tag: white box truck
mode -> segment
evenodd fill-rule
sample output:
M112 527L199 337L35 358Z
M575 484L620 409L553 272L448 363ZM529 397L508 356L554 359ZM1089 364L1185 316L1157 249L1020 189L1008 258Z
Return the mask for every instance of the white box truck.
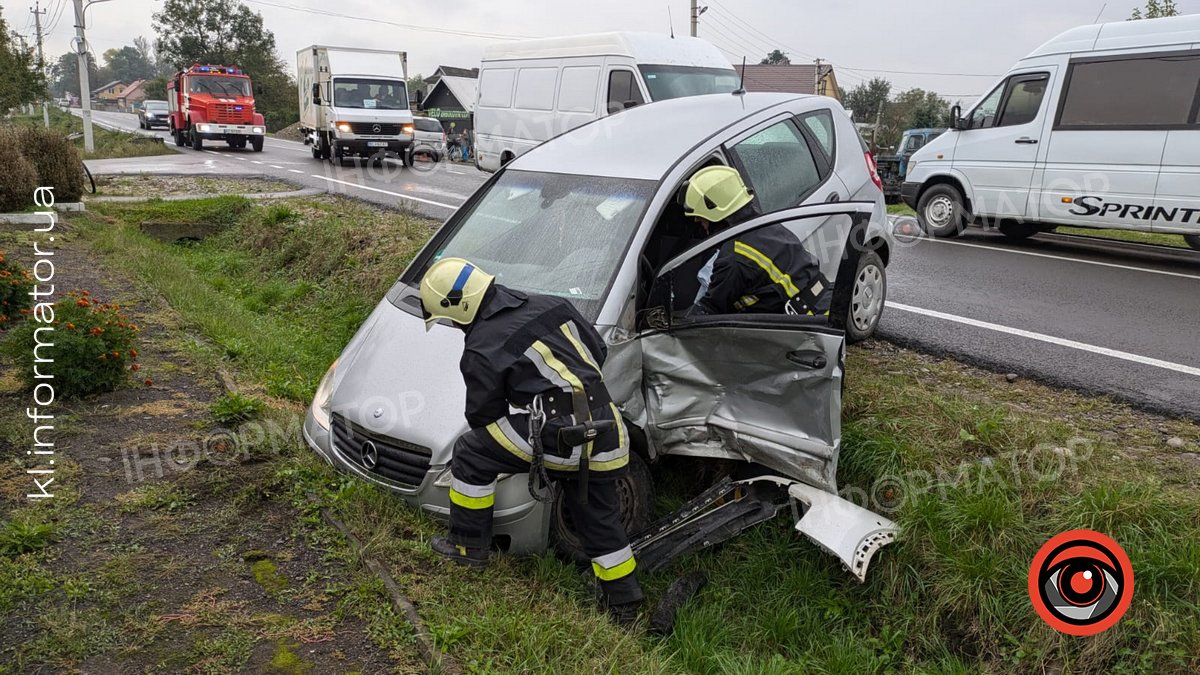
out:
M297 77L301 130L314 158L341 163L345 158L368 157L380 162L386 156L398 157L407 163L407 152L414 140L414 123L407 92L407 57L405 52L314 45L297 51Z
M731 92L739 87L740 76L716 47L702 39L649 33L617 32L512 42L486 48L479 73L478 99L474 114L476 166L494 173L505 163L549 139L588 122L638 104L686 96Z

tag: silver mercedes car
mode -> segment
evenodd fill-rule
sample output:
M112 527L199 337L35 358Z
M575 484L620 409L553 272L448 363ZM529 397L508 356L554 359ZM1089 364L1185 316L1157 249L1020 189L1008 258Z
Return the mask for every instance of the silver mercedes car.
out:
M871 554L895 533L891 522L836 496L845 343L869 336L878 324L886 296L886 265L894 247L874 161L839 102L820 96L743 92L676 99L641 106L574 128L509 163L485 183L434 235L363 324L321 381L304 425L305 441L336 468L391 490L411 504L443 519L448 517L453 444L468 427L463 415L465 391L459 368L462 333L443 324L424 331L418 284L429 264L446 255L467 258L511 288L569 298L609 345L604 380L634 436L632 470L621 484L622 512L631 533L650 523L655 493L648 465L666 455L734 461L769 473L799 504L797 529L821 543L861 578ZM687 311L698 296L700 270L720 243L763 228L787 228L813 254L834 290L830 316L755 314L692 317ZM552 543L571 556L580 548L561 502L545 507L530 495L526 474L504 477L497 486L495 508L497 544L512 553L540 552ZM686 182L698 169L718 164L736 167L753 191L755 217L704 239L681 205Z

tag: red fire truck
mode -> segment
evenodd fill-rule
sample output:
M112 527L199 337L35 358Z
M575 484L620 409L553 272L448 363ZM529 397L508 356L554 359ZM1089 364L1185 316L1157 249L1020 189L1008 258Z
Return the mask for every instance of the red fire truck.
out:
M189 143L193 149L202 150L204 140L223 140L233 148L244 148L248 142L256 152L262 151L265 133L264 117L256 112L250 79L237 67L195 64L186 70L176 73L167 84L170 133L179 147Z

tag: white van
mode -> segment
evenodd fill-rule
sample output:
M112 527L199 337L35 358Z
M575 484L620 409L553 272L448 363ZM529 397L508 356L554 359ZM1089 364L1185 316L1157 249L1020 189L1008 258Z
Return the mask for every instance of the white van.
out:
M731 92L737 89L741 78L717 48L702 39L648 33L618 32L506 43L486 48L480 69L478 98L474 115L476 166L492 173L511 160L547 140L597 118L642 103L694 95Z
M954 129L926 145L910 159L902 199L915 210L927 232L938 237L956 236L970 220L994 226L1010 237L1023 238L1061 225L1183 234L1194 249L1200 247L1200 15L1076 27L1046 43L1020 62L965 115L953 110Z

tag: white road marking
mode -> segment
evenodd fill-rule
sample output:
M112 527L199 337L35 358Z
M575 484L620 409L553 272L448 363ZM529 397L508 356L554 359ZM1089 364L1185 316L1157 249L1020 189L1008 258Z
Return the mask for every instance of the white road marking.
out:
M204 150L204 152L211 154L217 155L222 154L215 151L209 150Z
M448 169L447 168L447 172L452 174L461 175L467 175L465 172L461 172Z
M304 172L299 170L293 169L288 169L289 172L300 174L303 174Z
M237 160L242 161L247 161L246 158L240 157L236 157Z
M284 167L277 165L271 164L273 165L269 165L270 167L278 169L283 169Z
M1033 332L945 313L889 301L885 304L889 308L1007 334L1136 363L1200 377L1200 368L1165 361L1144 356Z
M255 164L261 165L264 164L260 161L255 160L251 160L251 162Z
M1072 257L1017 250L1001 247L940 239L926 239L941 244L969 247L1029 256L1053 259L1092 265L1178 277L1200 280L1200 275L1182 273L1125 265L1080 259Z
M310 176L316 178L356 188L390 195L409 200L432 205L451 210L456 210L458 206L447 204L381 189L340 180L317 174L310 174Z

